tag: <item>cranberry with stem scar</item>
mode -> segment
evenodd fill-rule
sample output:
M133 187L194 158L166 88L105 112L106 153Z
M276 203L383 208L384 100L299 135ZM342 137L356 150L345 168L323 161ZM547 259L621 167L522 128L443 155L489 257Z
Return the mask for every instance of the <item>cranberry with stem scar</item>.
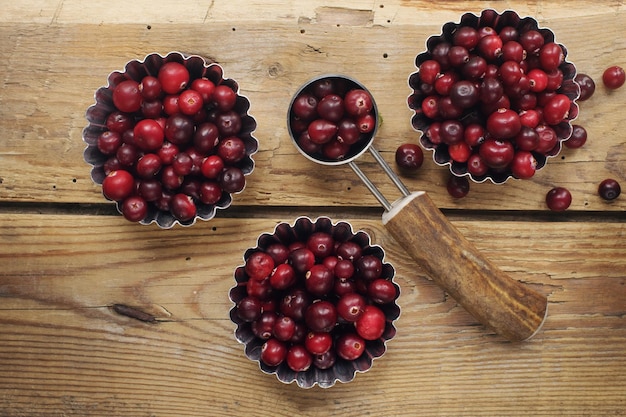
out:
M619 196L621 192L621 188L619 183L614 179L609 178L602 181L598 188L598 195L605 200L610 201L615 199Z
M396 150L395 155L395 159L396 163L400 168L411 171L414 171L418 169L422 166L424 158L423 152L420 146L416 144L406 143L399 146Z

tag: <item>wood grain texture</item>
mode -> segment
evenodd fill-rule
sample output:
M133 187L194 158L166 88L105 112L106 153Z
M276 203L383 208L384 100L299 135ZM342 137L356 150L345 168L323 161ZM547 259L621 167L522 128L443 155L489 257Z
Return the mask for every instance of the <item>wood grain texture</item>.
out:
M373 92L384 120L374 145L390 164L397 145L420 138L410 127L407 80L428 36L439 33L442 24L483 8L512 9L553 29L578 69L598 80L608 65L626 65L626 6L620 1L594 2L504 1L348 0L338 4L321 0L186 1L174 4L157 0L86 2L78 0L0 0L0 335L0 417L135 416L428 416L624 416L626 407L626 198L607 203L596 196L597 184L609 176L626 185L626 140L622 131L625 90L608 92L599 83L594 97L582 104L578 122L588 129L590 139L581 150L565 149L531 180L477 184L465 199L452 199L444 188L448 170L435 165L428 154L420 172L402 178L412 191L425 190L461 233L506 274L549 298L549 315L539 334L526 343L510 343L482 326L428 277L382 225L379 205L348 168L321 169L298 154L287 135L285 120L290 97L305 80L324 72L343 72L359 80ZM88 165L83 161L85 112L109 73L152 52L165 53L175 50L217 61L251 101L260 147L245 192L235 197L233 207L209 222L165 230L126 222L90 180ZM372 369L348 384L305 390L281 383L246 358L234 335L228 293L246 249L255 246L257 236L301 215L347 220L383 247L401 288L398 333ZM554 185L567 186L575 198L568 213L550 213L545 209L544 195ZM358 163L391 201L400 195L368 155Z
M452 223L503 270L549 297L551 311L540 333L528 342L513 345L486 330L428 279L375 218L348 218L356 229L366 230L386 250L386 260L396 266L396 279L402 290L399 302L402 309L397 336L388 344L388 352L367 372L348 384L324 389L303 390L263 374L243 355L243 347L236 342L228 315L231 304L226 294L234 283L233 274L246 248L255 246L256 236L289 219L218 219L186 228L163 231L150 226L138 227L114 216L33 215L0 215L0 364L0 415L53 415L110 416L135 415L220 416L256 414L325 416L341 412L350 415L511 415L617 415L625 409L626 377L626 303L626 227L621 223L537 222L530 229L525 222L456 221ZM116 313L110 307L118 302L155 316L154 324Z

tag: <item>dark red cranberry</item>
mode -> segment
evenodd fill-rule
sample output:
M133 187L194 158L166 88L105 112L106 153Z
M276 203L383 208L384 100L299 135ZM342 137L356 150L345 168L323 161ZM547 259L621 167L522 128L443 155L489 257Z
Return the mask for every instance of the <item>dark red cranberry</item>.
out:
M584 73L577 73L574 79L580 86L580 95L578 99L579 101L583 101L587 100L594 94L595 90L595 83L593 79L588 75Z
M365 351L366 343L364 339L360 336L354 333L345 333L338 338L336 344L336 351L338 356L346 360L351 361L358 359Z
M305 323L312 331L321 332L329 332L334 328L337 322L337 311L335 306L331 301L320 300L309 305L306 309L304 315Z
M253 322L261 317L261 303L259 299L250 296L246 296L241 300L237 303L237 316L241 319L247 322Z
M355 274L359 277L367 281L371 281L375 279L380 277L382 272L382 261L377 257L373 255L365 255L355 261Z
M395 156L395 160L397 165L401 168L410 171L414 171L418 169L422 166L424 158L423 152L420 146L416 144L406 143L401 145L396 149Z
M572 196L568 189L561 187L553 187L546 195L546 204L550 210L558 212L566 210L571 204L572 200Z
M334 273L322 264L316 264L305 274L305 287L308 292L316 296L323 296L329 293L332 289L334 285Z
M464 176L460 177L455 175L449 175L446 185L446 188L449 195L455 198L462 198L466 196L469 192L470 186L468 178Z
M297 321L301 321L304 319L304 315L311 302L310 297L307 292L302 289L294 289L289 292L283 297L279 306L281 313L292 318Z
M572 124L572 133L570 137L564 142L564 145L569 148L574 149L582 147L586 143L587 137L587 133L586 129L582 126L577 124Z
M364 311L366 304L365 298L361 295L353 292L352 293L348 293L341 296L337 303L337 312L340 317L345 320L349 322L354 322L360 318Z
M228 166L223 169L218 179L221 188L225 191L229 193L236 193L242 191L245 186L245 177L243 171L239 167L233 166Z
M266 341L263 345L261 349L261 353L260 358L263 362L269 366L278 366L284 361L287 356L288 351L286 345L282 342L273 338Z
M619 196L621 192L621 188L619 183L614 179L604 179L600 184L598 188L598 195L605 200L610 201L615 199Z
M326 120L336 123L340 121L344 115L345 111L343 100L339 95L335 94L328 94L322 98L319 102L317 106L317 112L319 116Z
M273 336L274 326L277 320L277 316L274 312L266 311L265 312L262 307L262 312L260 317L256 320L251 323L251 329L255 336L262 339L266 340Z

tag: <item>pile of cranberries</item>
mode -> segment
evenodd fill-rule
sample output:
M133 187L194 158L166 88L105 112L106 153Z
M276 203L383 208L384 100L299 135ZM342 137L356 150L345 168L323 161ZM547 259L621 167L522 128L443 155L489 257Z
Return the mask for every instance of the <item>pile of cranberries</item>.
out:
M101 169L102 192L107 199L117 202L120 211L127 220L138 222L148 222L156 217L158 212L166 213L182 224L194 223L200 207L204 213L210 212L210 208L230 201L231 194L242 191L246 182L245 177L252 170L253 162L250 155L256 151L258 141L249 134L256 124L246 113L249 103L237 93L238 87L234 81L223 79L221 68L215 64L198 66L199 57L191 61L178 54L170 54L165 59L150 55L143 64L137 64L124 74L111 78L106 94L95 95L102 101L94 106L95 111L108 109L98 127L87 128L88 142L91 148L85 153L99 162L97 169Z
M326 218L320 218L313 223L309 218L299 218L293 227L282 222L273 235L262 235L256 248L249 249L244 256L245 264L235 270L236 287L231 290L231 300L236 304L231 311L231 318L238 324L237 337L247 345L246 351L251 358L260 361L263 370L277 372L279 377L290 378L296 373L306 373L310 379L325 371L328 381L344 377L335 373L337 363L342 371L351 370L347 378L353 377L355 371L363 371L371 366L371 359L384 353L384 342L396 334L392 322L399 316L399 309L395 302L399 295L399 287L392 281L394 273L393 267L383 261L384 253L380 247L370 245L368 236L363 232L353 233L348 223L333 224ZM309 379L308 383L323 383Z
M489 178L496 182L503 182L511 176L522 179L530 178L545 162L547 157L556 155L560 150L561 142L571 135L570 120L576 117L578 109L574 100L578 97L579 88L573 80L575 68L565 61L567 49L555 42L552 32L537 27L536 22L529 18L521 19L513 12L506 12L501 15L492 10L484 10L480 16L469 14L463 15L460 24L446 24L441 35L429 38L426 52L419 54L416 59L417 71L410 76L409 83L414 92L408 99L409 107L415 111L412 121L413 126L423 133L421 142L424 147L435 151L435 161L440 164L450 164L453 174L468 175L479 182Z
M296 93L290 105L288 125L291 135L302 152L318 161L335 162L354 156L363 150L369 142L375 130L377 121L377 115L373 98L365 88L357 82L346 77L336 76L326 76L310 81Z

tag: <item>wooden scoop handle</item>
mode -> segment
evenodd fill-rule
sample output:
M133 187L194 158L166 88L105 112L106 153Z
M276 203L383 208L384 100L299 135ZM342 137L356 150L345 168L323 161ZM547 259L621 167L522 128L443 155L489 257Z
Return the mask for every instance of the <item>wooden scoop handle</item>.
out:
M547 297L537 292L518 281L511 278L483 256L445 217L425 192L416 192L394 203L391 210L384 213L383 222L386 228L396 240L425 270L432 279L481 323L511 341L522 341L531 338L540 328L547 314Z

